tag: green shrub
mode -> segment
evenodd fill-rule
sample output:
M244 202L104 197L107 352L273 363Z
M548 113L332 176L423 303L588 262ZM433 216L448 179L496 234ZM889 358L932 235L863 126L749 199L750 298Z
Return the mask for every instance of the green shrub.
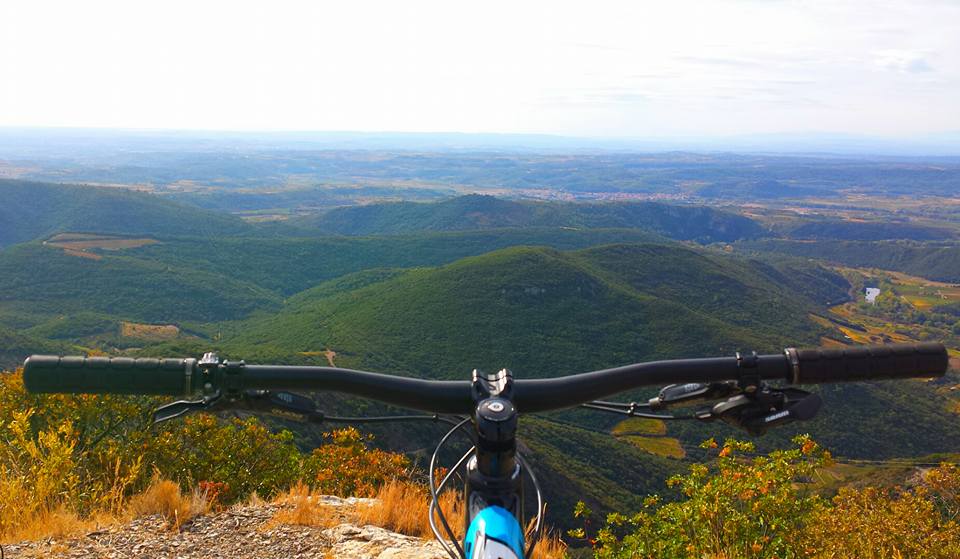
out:
M37 519L59 510L84 517L102 513L115 514L124 510L131 496L148 488L157 479L173 480L186 487L214 493L218 504L225 505L254 493L267 498L303 480L316 491L341 495L372 495L385 481L409 475L409 461L403 456L368 447L368 440L353 428L327 433L328 443L308 454L300 453L289 431L271 432L256 418L224 420L204 413L152 427L151 414L158 401L152 398L81 395L34 395L24 391L21 372L0 375L0 539L8 537Z
M775 451L768 455L747 458L743 455L754 451L752 443L728 440L719 452L714 465L696 464L690 467L689 474L671 477L666 484L680 491L681 499L666 504L659 496L647 497L643 511L632 516L616 513L609 515L593 542L596 547L596 557L604 559L637 558L683 559L692 557L755 558L784 558L797 556L790 549L802 529L807 515L822 506L823 500L796 483L798 479L812 474L829 456L807 437L799 437L795 449ZM590 514L583 506L576 512L581 518ZM716 443L712 439L703 446L716 449ZM585 537L585 530L572 535Z

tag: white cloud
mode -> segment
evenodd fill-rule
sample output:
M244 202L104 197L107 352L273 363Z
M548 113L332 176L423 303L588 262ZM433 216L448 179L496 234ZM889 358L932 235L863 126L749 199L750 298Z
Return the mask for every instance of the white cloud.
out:
M927 54L913 51L905 51L889 50L877 52L875 63L880 67L896 71L902 73L921 73L934 71L934 69L929 63L926 58Z
M471 4L434 0L327 2L304 1L246 2L170 0L151 4L121 0L6 0L0 4L0 125L31 125L237 129L382 130L541 132L579 135L699 135L795 131L908 134L960 128L960 3L927 0L905 3L854 1L782 2L722 0L647 2L491 1Z

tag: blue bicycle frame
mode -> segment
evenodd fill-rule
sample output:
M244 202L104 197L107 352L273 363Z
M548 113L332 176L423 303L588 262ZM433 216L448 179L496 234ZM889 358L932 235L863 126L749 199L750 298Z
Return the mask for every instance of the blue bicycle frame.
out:
M464 546L464 552L469 559L524 559L524 542L523 531L515 516L504 508L497 506L491 506L482 510L474 517L467 530Z

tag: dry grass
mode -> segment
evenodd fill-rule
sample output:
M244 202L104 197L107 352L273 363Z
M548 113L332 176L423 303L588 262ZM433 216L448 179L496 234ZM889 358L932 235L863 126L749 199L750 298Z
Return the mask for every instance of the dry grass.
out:
M403 481L393 481L380 488L372 503L358 506L357 519L361 524L370 524L408 535L431 539L433 535L429 525L428 511L430 499L427 490L422 486ZM462 499L458 492L448 491L440 496L440 506L458 538L462 538L464 528L461 520L464 514Z
M423 486L405 481L393 481L380 488L372 501L360 504L352 510L322 504L317 495L313 494L307 486L300 483L273 501L285 506L265 525L292 524L329 528L344 522L351 522L361 525L375 525L395 532L430 540L434 539L428 520L429 494ZM464 512L462 498L457 491L449 491L440 496L440 504L457 538L462 540L464 529L462 520ZM557 533L547 532L538 544L533 559L560 559L565 557L567 547Z
M397 532L432 540L433 536L428 520L429 493L422 486L402 481L394 481L383 486L376 495L376 502L358 507L356 520L361 524L371 524ZM462 497L455 491L449 491L440 496L440 505L458 539L462 539L464 535L464 528L462 520L464 513ZM533 559L560 559L565 557L567 546L561 539L558 533L547 531L539 542L533 555Z
M133 496L124 509L115 513L101 512L88 517L83 517L63 507L49 511L42 511L23 522L14 530L5 533L0 536L0 543L5 543L52 538L59 539L85 534L105 526L116 525L136 517L154 514L160 514L166 519L172 529L178 529L183 523L196 516L208 512L210 505L203 494L197 491L184 495L177 483L167 480L155 479L143 493Z
M74 513L65 509L59 509L49 512L45 512L35 516L13 531L5 534L0 539L0 543L10 543L22 541L52 538L59 539L88 533L102 526L115 523L116 519L109 517L99 517L91 519L83 519Z
M327 505L307 485L300 483L271 501L282 506L263 527L268 528L281 524L310 526L329 528L344 522L375 525L396 532L430 540L433 536L428 523L429 494L423 486L404 481L393 481L383 486L376 495L374 501L358 505L356 509ZM209 500L199 491L185 494L176 482L156 478L144 492L131 498L125 510L115 515L101 515L89 518L81 518L72 512L62 509L39 515L19 528L15 533L3 534L0 543L6 543L49 538L60 539L79 536L104 527L118 524L140 516L160 514L167 520L171 529L178 529L193 517L208 513L211 507ZM441 496L440 503L458 539L463 537L463 501L458 491L448 491ZM558 533L547 531L534 552L533 559L560 559L565 557L567 547ZM268 503L253 493L244 503L250 507Z
M323 504L318 495L314 494L306 484L298 483L292 487L286 493L279 496L274 502L282 505L281 509L276 512L273 517L265 526L267 527L284 524L329 528L348 520L345 513L337 508Z
M560 537L560 533L545 527L532 555L531 559L563 559L566 555L567 546ZM534 532L536 519L535 517L529 520L525 530L525 541L529 542ZM543 511L545 516L547 510L547 506L545 503Z
M268 504L268 501L264 499L255 491L242 500L243 506L250 507L255 507L262 506Z
M545 533L535 548L531 559L563 559L566 555L567 546L562 540L557 532L550 531Z
M209 512L211 505L204 494L197 490L184 496L178 483L168 480L155 479L147 490L131 499L127 511L134 516L142 516L154 514L160 514L166 519L172 529L178 529L184 523L195 516Z

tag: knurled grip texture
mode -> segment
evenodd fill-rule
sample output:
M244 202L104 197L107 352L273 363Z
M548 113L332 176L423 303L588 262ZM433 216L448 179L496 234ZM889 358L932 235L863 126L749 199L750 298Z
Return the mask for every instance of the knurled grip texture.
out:
M23 376L26 390L36 393L88 393L111 394L178 395L188 395L195 391L194 381L196 365L196 359L113 358L73 356L65 357L42 355L34 355L25 360Z
M883 345L787 350L787 358L792 361L792 383L797 384L808 384L942 376L948 369L949 359L946 349L942 343L923 343L891 344Z

